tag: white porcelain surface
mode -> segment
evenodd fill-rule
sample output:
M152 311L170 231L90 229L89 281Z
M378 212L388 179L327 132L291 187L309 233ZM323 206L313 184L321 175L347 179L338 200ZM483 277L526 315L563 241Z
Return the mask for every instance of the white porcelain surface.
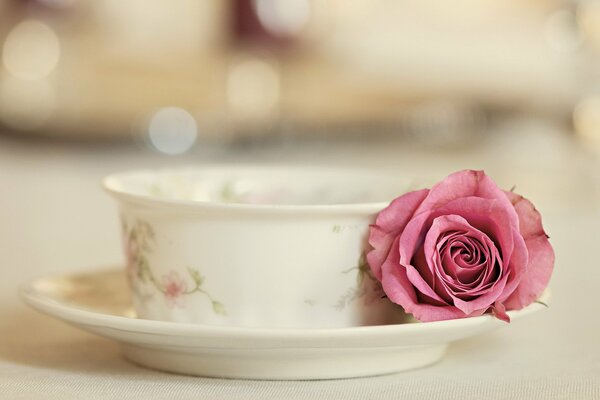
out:
M465 319L425 323L412 323L378 326L367 326L330 329L276 329L217 326L138 319L134 317L124 274L121 268L83 274L38 279L22 287L20 292L24 301L36 309L92 333L121 342L125 356L133 362L152 368L186 374L218 377L262 379L322 379L364 376L391 373L429 365L441 359L449 343L507 325L488 315ZM508 312L513 322L544 307L535 303L522 310Z
M385 300L364 259L369 225L378 211L385 207L394 196L409 189L410 182L404 178L350 169L242 167L208 167L171 170L129 172L108 176L103 185L119 202L128 274L137 315L149 319L233 326L291 328L335 328L396 322L404 316L389 302Z

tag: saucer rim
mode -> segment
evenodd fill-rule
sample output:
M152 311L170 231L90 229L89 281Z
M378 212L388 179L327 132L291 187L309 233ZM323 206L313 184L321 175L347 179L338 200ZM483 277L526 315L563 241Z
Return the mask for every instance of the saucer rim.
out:
M505 324L489 314L474 317L428 322L381 325L372 325L332 328L288 328L228 326L153 320L110 314L97 310L85 309L59 301L36 287L40 281L86 275L91 276L123 269L112 267L85 272L56 274L35 278L21 285L18 290L19 295L23 302L40 312L76 325L84 324L93 327L118 329L134 333L150 333L168 336L188 337L211 336L224 338L255 337L291 340L320 340L335 337L341 339L354 339L364 336L384 336L395 335L406 337L421 333L438 333L442 331L461 330L478 327L493 322ZM519 310L507 311L512 321L545 309L549 296L548 288L540 298L545 304L535 302Z

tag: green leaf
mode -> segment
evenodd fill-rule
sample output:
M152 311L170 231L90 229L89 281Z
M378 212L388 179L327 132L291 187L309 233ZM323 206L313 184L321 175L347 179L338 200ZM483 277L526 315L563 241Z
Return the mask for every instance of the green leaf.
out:
M212 304L213 309L215 313L221 315L225 315L227 314L225 308L222 303L221 303L217 301L213 301Z
M221 191L220 196L222 201L225 202L234 202L236 199L235 193L233 189L233 183L231 182L226 182L222 188Z
M199 271L190 267L187 268L190 275L198 287L200 287L204 281L204 277L201 275Z

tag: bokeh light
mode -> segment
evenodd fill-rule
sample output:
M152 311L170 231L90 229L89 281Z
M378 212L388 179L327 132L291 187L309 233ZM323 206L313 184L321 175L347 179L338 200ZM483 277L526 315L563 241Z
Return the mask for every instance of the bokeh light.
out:
M588 40L596 46L600 46L600 1L583 1L578 3L577 14L577 18L578 24Z
M26 80L32 80L44 78L50 74L58 64L60 57L60 46L58 38L54 31L49 26L42 22L37 20L25 20L12 29L5 40L2 53L3 63L7 71L15 77Z
M273 33L281 35L297 35L307 24L310 17L310 4L309 0L288 0L284 1L278 0L254 0L257 16L265 28Z
M174 107L165 107L156 112L151 118L148 127L148 134L150 142L155 149L163 153L171 155L175 155L184 153L191 149L197 138L198 130L195 118L188 112L182 108Z
M260 117L269 114L277 105L279 101L280 89L280 84L279 75L277 69L266 61L254 58L241 61L233 66L228 74L227 89L227 97L231 107L234 112L243 117Z
M573 12L566 10L560 10L551 14L546 21L545 28L545 38L550 47L556 50L561 51L568 52L576 50L579 47L583 40L582 36L578 28L576 16Z
M573 121L576 133L581 138L588 143L596 145L600 145L600 96L593 95L584 99L575 107L573 115Z

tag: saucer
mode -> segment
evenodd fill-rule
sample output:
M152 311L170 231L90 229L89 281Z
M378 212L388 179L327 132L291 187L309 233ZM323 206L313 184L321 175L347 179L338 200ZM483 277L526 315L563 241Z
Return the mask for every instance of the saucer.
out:
M489 315L462 319L424 323L413 323L328 329L276 329L235 327L194 324L138 319L132 309L123 268L37 279L20 288L22 300L37 310L89 332L121 343L125 357L134 363L154 369L191 375L230 378L263 379L323 379L344 378L385 374L422 367L440 360L451 342L480 334L507 325ZM522 310L507 312L513 321L544 308L542 304L534 303Z

